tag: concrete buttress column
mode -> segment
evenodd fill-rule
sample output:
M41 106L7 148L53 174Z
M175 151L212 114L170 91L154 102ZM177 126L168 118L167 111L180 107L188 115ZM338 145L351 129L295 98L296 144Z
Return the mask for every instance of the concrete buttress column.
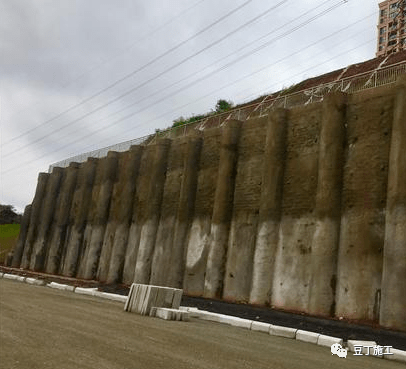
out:
M100 169L100 182L96 183L99 185L93 188L92 201L93 213L91 231L86 251L83 262L84 263L83 274L83 279L91 279L95 278L99 261L101 249L108 218L113 187L116 177L118 162L118 153L116 152L110 151L106 158L101 159L99 163Z
M26 241L30 222L31 212L32 206L28 204L25 208L24 213L22 219L20 231L17 244L16 245L13 251L13 257L11 266L14 268L19 268L20 266L24 250L24 246Z
M264 157L261 190L261 197L259 213L259 221L255 249L251 291L250 296L250 303L257 304L265 304L269 303L271 294L273 270L277 246L281 211L283 180L285 160L287 121L287 111L283 109L279 109L270 114L268 123Z
M199 167L199 160L203 141L201 137L194 137L187 143L187 152L184 159L184 167L178 208L176 216L176 223L174 233L172 253L170 259L170 264L169 273L167 281L167 285L176 288L182 288L186 262L187 240L188 232L193 218Z
M37 235L41 212L47 187L50 174L46 173L39 173L36 191L31 207L31 212L29 225L23 251L20 267L24 269L29 269L30 263L33 245L35 241Z
M50 243L45 270L48 273L54 274L58 273L59 268L65 242L66 233L73 194L76 185L77 173L79 167L78 163L73 162L65 169L65 173L55 210L55 223L50 236Z
M390 160L391 138L390 132L393 125L394 93L388 89L383 88L379 90L349 95L348 99L346 119L346 144L343 163L343 181L341 199L341 217L337 264L337 281L335 297L335 316L378 323L379 319L382 288L383 253L385 242L385 225L387 213L386 208L388 193L388 165Z
M217 179L219 171L220 151L223 130L221 127L202 130L203 141L199 159L199 166L197 176L196 197L194 203L193 217L188 231L186 244L185 271L183 278L183 289L185 293L191 296L203 296L204 290L204 285L207 261L210 246L209 242L214 200L215 196Z
M123 269L129 230L132 214L132 210L134 199L134 194L136 187L136 183L143 150L143 146L132 146L129 151L125 152L120 158L118 179L114 187L112 208L110 212L110 216L104 240L102 255L99 265L99 280L107 280L108 283L113 283L120 282Z
M122 275L122 283L129 284L133 283L136 263L138 254L139 244L142 226L145 220L146 214L145 210L148 202L148 194L150 186L151 170L151 164L153 164L155 159L155 145L148 145L143 148L140 160L140 165L135 185L136 185L133 202L131 218L126 245L124 264Z
M341 213L341 198L343 163L345 136L346 106L346 95L342 93L335 93L325 97L323 103L322 122L319 145L318 177L315 212L316 220L316 229L313 237L311 259L312 279L310 284L309 313L317 315L333 316L335 307L335 293L337 273L337 263Z
M38 234L34 243L30 263L30 269L36 271L43 271L49 243L50 227L54 218L54 211L57 198L60 191L60 187L64 172L63 168L55 167L50 175L45 197L44 202L40 216L40 221L38 227Z
M380 324L386 327L406 331L406 78L404 75L398 82L395 100L390 153L386 213L385 236L383 258L382 291L380 313Z
M93 158L89 158L86 162L82 163L78 171L76 186L74 191L72 203L69 216L69 223L66 237L65 246L66 251L61 274L70 277L76 276L78 266L82 252L83 238L92 198L92 190L95 177L96 169L99 159Z
M163 139L158 141L156 145L154 162L151 168L152 172L150 182L150 186L148 194L148 203L145 210L146 213L145 222L142 227L141 232L137 258L134 275L134 283L149 284L151 266L155 243L160 217L160 211L162 200L165 181L168 153L171 143L171 139Z
M216 189L214 201L210 238L210 245L206 269L204 292L204 296L210 298L221 298L222 294L228 240L232 210L237 158L238 154L238 144L242 122L234 120L229 120L224 128L220 152L220 158Z

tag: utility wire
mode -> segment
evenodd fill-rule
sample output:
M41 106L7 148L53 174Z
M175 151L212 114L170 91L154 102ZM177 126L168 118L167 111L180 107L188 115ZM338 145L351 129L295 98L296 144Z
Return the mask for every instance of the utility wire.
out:
M237 32L256 21L270 12L274 10L289 0L282 0L277 4L267 9L257 16L246 22L232 31L226 34L220 38L205 47L194 53L185 58L166 69L157 75L121 94L113 99L107 102L85 114L80 117L61 126L49 133L17 149L20 150L33 144L41 141L47 137L51 134L58 132L68 127L72 126L72 124L76 123L89 116L122 99L124 97L153 81L166 74L190 60L218 44ZM5 156L9 156L14 153L12 152Z
M273 85L268 85L265 89L261 90L263 92L255 92L245 97L245 100L249 100L253 96L262 96L266 94L269 95L269 94L270 93L265 91L269 91L276 86L283 84L283 83L291 80L293 80L291 79L299 76L304 74L303 73L307 72L315 68L328 63L333 60L341 56L349 53L355 50L361 46L364 46L376 40L377 39L373 38L351 49L341 53L329 59L328 59L323 62L305 69L300 72L285 79L281 81L278 81L272 84ZM339 43L340 44L344 42L346 41L344 40Z
M347 1L343 0L342 1L321 12L309 19L303 22L292 29L285 32L280 35L275 37L269 41L258 47L252 51L250 51L228 63L191 82L181 88L162 98L152 103L147 106L129 114L122 118L106 126L93 131L93 133L97 133L109 128L147 109L152 106L163 101L177 93L183 91L187 88L191 87L213 75L221 71L226 69L249 56L251 56L257 52L270 45L274 42L284 37L289 35L299 29L305 26L319 17L324 15L346 2ZM85 138L86 136L82 137Z
M327 0L321 4L316 7L309 10L280 27L274 29L262 36L250 42L236 50L219 59L203 68L198 72L200 73L208 69L231 56L248 47L269 35L273 34L287 25L301 18L327 3L333 0ZM112 113L101 119L104 120L116 115L128 109L133 106L137 105L146 100L161 93L182 82L196 75L196 71L173 83L162 88L158 91L156 91L124 107L119 110ZM200 81L200 79L187 84L179 89L175 91L165 98L172 96L196 83ZM81 117L69 123L75 123L84 117ZM203 76L204 79L210 77L210 74ZM163 98L153 103L159 102L163 101ZM89 113L90 116L94 111ZM251 21L246 23L252 23L252 19ZM149 108L152 105L148 105ZM141 111L137 111L138 114Z
M346 30L375 15L373 12L372 14L354 22L349 25L338 30L326 36L321 39L306 46L288 55L281 58L276 61L266 65L232 82L228 83L204 96L187 104L182 106L182 108L186 106L190 105L214 94L226 88L236 84L246 79L267 69L295 56L296 55L340 33ZM261 96L257 93L253 93L244 99L248 99L253 96ZM340 42L335 44L334 47L348 41L345 38ZM294 75L289 77L289 79L294 77L298 75ZM177 108L171 112L177 111L179 109ZM133 128L139 128L140 125L138 125ZM173 94L177 94L176 90ZM155 101L153 105L157 104ZM315 68L314 65L311 69ZM190 86L186 86L187 89ZM313 59L315 56L313 54ZM300 75L303 71L299 73ZM154 118L155 120L159 118ZM167 113L164 114L167 115ZM88 149L85 150L88 151Z
M10 156L22 149L41 141L53 134L62 130L102 109L148 83L149 82L158 78L164 74L175 68L211 47L220 42L241 29L282 4L288 0L284 0L263 12L259 15L230 32L216 41L165 70L156 76L146 81L114 99L96 108L82 116L33 141L5 155ZM324 15L345 3L345 0L341 1L328 8L293 28L263 44L252 51L250 51L217 69L190 83L186 87L187 88L235 64L239 61L261 50L281 38L286 36L295 31L303 27L319 17ZM238 52L255 42L262 39L268 35L273 33L291 23L301 18L305 15L331 1L328 0L304 13L293 20L269 32L263 36L243 47L238 49ZM160 102L173 95L173 93L140 110L138 110L128 115L125 119L130 117L143 111L147 108L154 105L158 102ZM125 110L130 106L128 106L109 115L109 117ZM177 93L185 89L183 86L182 88L174 92ZM232 53L220 59L222 60L235 53ZM139 103L139 101L129 105L131 106ZM109 125L112 126L118 123L116 122ZM142 101L147 99L143 97ZM98 132L98 130L92 132ZM214 64L212 63L209 67ZM151 94L155 95L156 93Z
M13 141L26 135L52 121L53 121L67 113L86 103L105 92L150 66L163 58L195 38L208 30L221 22L252 2L254 0L247 0L242 4L238 6L219 18L215 21L181 42L151 60L145 64L122 77L106 87L96 93L76 104L67 109L50 119L46 121L24 133L10 140L3 145L9 144Z
M302 73L315 68L319 66L327 63L341 56L358 49L360 47L373 42L376 39L371 39L368 41L358 45L351 49L343 52L321 63L318 62L315 66L308 68L295 75L296 76L302 74ZM166 116L187 106L210 96L213 94L213 91L193 101L166 112L142 124L149 123ZM47 153L32 160L27 161L19 164L19 166L3 171L3 175L4 174L14 171L31 164L38 160L43 158L49 155L50 153ZM77 140L69 143L59 148L51 153L57 152L69 146L74 142L77 142ZM132 131L143 124L134 126L128 132ZM82 138L92 137L95 133L92 133ZM222 88L215 90L216 92L228 86L223 86Z
M178 107L170 111L160 115L152 119L147 122L137 125L131 128L128 132L132 131L137 128L144 124L152 122L165 116L181 109L194 103L204 99L210 96L214 93L219 91L227 87L227 85L213 91L193 101ZM297 74L286 79L286 81L303 73L309 70L313 69L329 62L341 56L358 49L361 46L363 46L372 42L376 39L374 38L368 41L361 44L351 49L341 53L323 62L304 70ZM257 93L256 96L260 96L262 95ZM281 81L280 83L285 82Z
M329 11L331 11L342 3L338 3L328 9L323 11L317 15L307 20L299 25L277 37L270 41L274 41L289 34L306 25L312 21L320 16L325 14ZM140 111L136 111L108 125L91 132L90 134L83 136L78 140L76 139L74 142L82 141L84 139L91 137L95 134L111 127L126 119L127 119L140 112ZM62 150L63 148L67 147L73 143L71 142L61 147L56 151ZM189 86L193 85L198 82L205 78L201 77L199 80L189 84ZM175 111L179 109L189 105L196 101L186 104L179 108L176 108ZM209 73L210 75L220 70L224 69L225 65L216 71ZM201 98L197 100L198 101L207 97L213 92L208 95L206 95ZM241 57L234 60L233 64L241 59ZM343 30L358 22L358 21L342 29ZM246 77L239 79L242 80L255 73L252 73ZM269 46L270 42L268 42L264 45ZM334 35L342 30L332 33ZM39 158L42 158L48 154L45 154ZM141 125L138 125L133 128L137 128ZM157 102L154 102L151 106L156 104ZM252 55L250 54L245 54L245 56ZM160 116L154 119L155 120L162 116ZM307 47L309 47L316 43L314 43ZM166 98L162 98L159 102ZM326 37L321 40L327 39ZM260 48L255 49L258 51ZM220 89L226 88L225 86ZM144 107L141 111L145 109ZM167 115L168 113L163 114ZM227 66L230 64L229 62ZM235 82L231 83L232 84ZM147 122L148 123L151 121ZM147 123L142 123L145 124Z

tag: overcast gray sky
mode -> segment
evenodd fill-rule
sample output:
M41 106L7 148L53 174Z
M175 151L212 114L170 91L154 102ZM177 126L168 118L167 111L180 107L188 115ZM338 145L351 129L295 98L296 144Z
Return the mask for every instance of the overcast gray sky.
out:
M0 0L0 45L1 203L14 205L20 211L32 201L39 172L46 172L50 164L77 154L153 133L157 128L167 128L177 117L209 112L220 98L230 100L237 104L291 85L304 79L376 57L377 0L100 0Z

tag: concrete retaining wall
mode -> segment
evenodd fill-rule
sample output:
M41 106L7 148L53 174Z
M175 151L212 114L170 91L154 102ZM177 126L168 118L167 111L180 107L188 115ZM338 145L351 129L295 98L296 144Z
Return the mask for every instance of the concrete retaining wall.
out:
M332 94L322 102L287 110L274 110L266 116L253 118L244 122L229 120L221 127L170 140L165 138L145 147L136 146L124 154L110 153L108 157L53 171L50 175L40 174L36 193L30 209L25 212L23 228L13 256L13 266L116 283L140 283L183 288L185 294L267 305L323 316L336 316L378 322L385 326L406 331L406 293L404 281L406 277L406 154L405 79L395 85L368 90L354 95Z

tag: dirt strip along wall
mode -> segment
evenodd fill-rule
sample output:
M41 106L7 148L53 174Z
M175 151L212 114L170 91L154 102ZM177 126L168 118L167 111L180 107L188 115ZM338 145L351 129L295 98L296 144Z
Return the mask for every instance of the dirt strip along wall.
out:
M158 139L146 146L135 146L125 153L110 152L106 158L89 160L81 164L74 163L68 168L55 168L51 174L40 174L34 200L23 216L24 229L14 251L12 265L16 267L114 283L146 283L183 288L186 294L268 306L320 316L345 318L379 323L406 332L406 80L402 78L395 84L354 94L332 93L321 102L288 110L276 109L265 115L252 117L246 121L228 120L220 126L172 139Z

